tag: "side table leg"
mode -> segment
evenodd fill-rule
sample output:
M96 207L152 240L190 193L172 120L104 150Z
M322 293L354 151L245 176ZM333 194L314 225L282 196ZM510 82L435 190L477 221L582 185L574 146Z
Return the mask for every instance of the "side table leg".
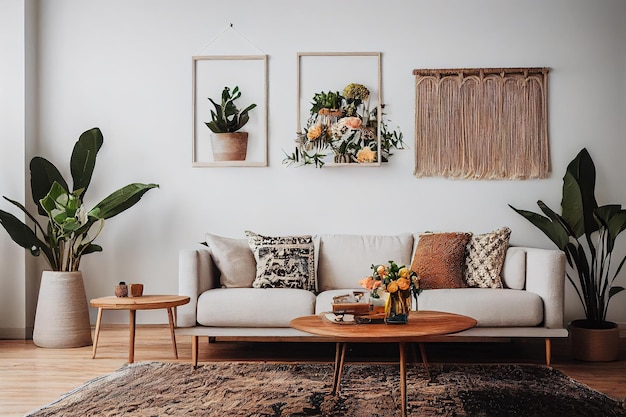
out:
M402 417L406 417L407 406L406 383L406 344L403 342L399 342L399 352L400 380L401 402L401 413Z
M134 360L135 335L136 310L130 308L129 329L130 333L129 340L129 358L128 362L133 364Z
M96 355L97 345L98 344L101 321L103 309L101 306L98 310L96 325L94 338L92 354L92 359L94 359Z
M177 347L176 342L174 327L174 323L172 311L172 308L167 308L169 324L172 343L175 358L178 359Z

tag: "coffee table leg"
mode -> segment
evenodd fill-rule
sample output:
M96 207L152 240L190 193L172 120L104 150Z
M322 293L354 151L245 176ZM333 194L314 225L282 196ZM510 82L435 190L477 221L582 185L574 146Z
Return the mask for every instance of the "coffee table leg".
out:
M429 381L433 381L432 380L429 370L428 360L426 354L425 346L424 343L419 343L420 355L421 355L423 364Z
M334 370L332 392L333 395L337 395L339 391L342 374L343 367L345 359L346 346L347 344L343 342L336 342L336 350Z
M172 308L167 308L169 324L172 343L175 358L178 359L177 349L175 335L174 327L174 323L172 311Z
M406 417L407 402L406 393L406 344L403 342L399 342L399 350L400 380L401 402L401 413L402 417Z
M92 359L94 359L96 355L97 345L98 344L101 321L103 309L101 306L98 310L95 332L93 346L92 355Z
M129 329L130 333L129 342L129 358L128 362L133 364L134 360L134 356L135 336L136 310L130 308Z

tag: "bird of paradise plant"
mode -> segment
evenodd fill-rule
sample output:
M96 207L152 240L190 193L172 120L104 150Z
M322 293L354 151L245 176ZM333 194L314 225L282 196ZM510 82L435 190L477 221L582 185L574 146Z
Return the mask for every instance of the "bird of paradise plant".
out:
M39 215L48 217L45 226L20 203L4 196L4 198L23 212L33 225L29 225L10 213L0 209L0 223L15 243L28 250L34 256L44 255L52 271L79 271L81 257L88 254L102 251L102 247L93 243L103 228L105 220L115 216L136 204L146 192L153 188L158 188L157 184L132 183L114 192L105 198L88 211L84 206L83 199L91 181L97 154L103 144L103 136L99 128L93 128L82 133L75 145L71 156L70 167L73 183L72 191L57 168L45 158L35 157L31 160L30 165L32 197Z

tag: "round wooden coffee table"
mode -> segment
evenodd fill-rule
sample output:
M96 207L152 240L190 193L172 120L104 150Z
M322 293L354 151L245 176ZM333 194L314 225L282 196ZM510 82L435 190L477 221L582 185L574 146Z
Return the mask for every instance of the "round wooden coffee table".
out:
M344 324L334 323L324 319L320 316L308 316L296 318L290 322L291 327L313 334L331 337L336 343L336 349L332 393L337 394L339 390L347 343L386 343L393 342L399 344L399 353L401 401L402 417L406 416L406 343L418 343L422 360L428 376L430 380L427 359L424 344L432 336L454 333L474 327L477 322L473 318L456 314L432 311L419 311L410 313L408 324Z
M136 319L136 310L167 309L170 331L175 358L178 359L174 328L176 306L184 305L190 302L189 296L168 295L145 295L138 297L120 297L110 296L97 298L90 300L91 307L98 307L98 312L93 347L92 358L95 358L100 329L102 314L103 310L129 310L130 314L129 325L129 363L134 363L134 354Z

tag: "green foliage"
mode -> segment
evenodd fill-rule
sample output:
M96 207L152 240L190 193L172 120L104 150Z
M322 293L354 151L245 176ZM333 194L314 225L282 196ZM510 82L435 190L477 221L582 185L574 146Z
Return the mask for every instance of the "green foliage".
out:
M343 99L339 92L329 92L328 93L322 92L314 94L311 110L311 114L317 113L322 109L340 109Z
M607 205L599 207L595 198L596 171L595 166L587 150L583 148L568 166L563 181L561 208L561 215L557 214L540 200L537 203L546 216L509 206L538 228L561 250L565 252L567 261L571 271L567 273L568 280L573 285L584 308L586 317L590 321L598 323L606 320L609 302L613 296L623 291L623 287L613 285L626 260L626 255L619 261L616 268L612 269L612 256L617 236L626 228L626 211L619 205Z
M70 168L74 186L70 193L67 183L56 167L43 157L34 157L30 162L32 197L39 214L48 217L45 230L37 219L27 211L23 205L4 196L4 198L23 212L33 224L33 228L6 211L0 210L0 222L14 242L30 251L33 257L43 253L52 270L59 271L75 271L79 269L81 256L91 253L102 251L101 247L92 243L102 229L105 220L120 213L136 204L147 191L159 186L155 184L131 184L116 191L104 199L88 212L84 209L83 199L91 181L96 160L96 156L103 143L103 137L100 129L94 128L82 133L74 147L70 162Z
M226 133L235 132L242 128L249 120L249 111L256 107L256 104L251 104L243 110L239 111L234 101L241 97L238 85L231 91L229 87L224 87L221 98L221 104L216 103L213 99L209 98L216 110L211 110L212 121L205 123L210 130L215 133Z

